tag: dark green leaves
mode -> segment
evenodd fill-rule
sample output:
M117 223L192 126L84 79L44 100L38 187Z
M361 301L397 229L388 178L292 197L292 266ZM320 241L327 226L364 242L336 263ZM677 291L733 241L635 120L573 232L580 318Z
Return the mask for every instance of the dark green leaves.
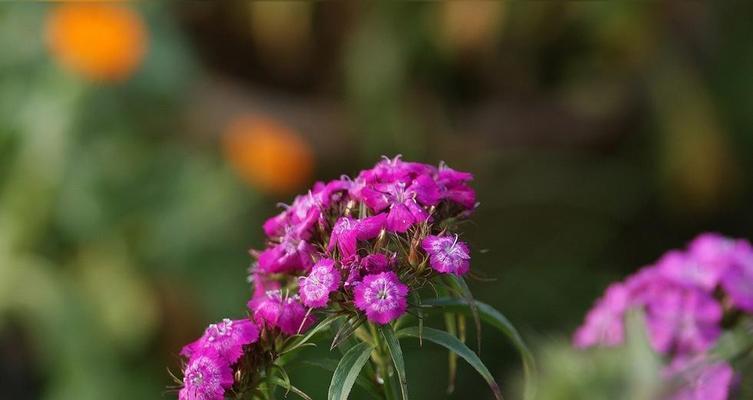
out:
M380 327L380 331L385 340L388 351L393 361L400 385L401 395L404 400L408 400L407 381L403 354L398 340L390 325L385 325ZM420 332L420 329L416 328L417 332Z
M328 393L328 400L346 400L362 368L369 358L373 348L369 343L362 342L349 349L342 357L333 374Z
M423 338L440 345L455 353L468 362L471 366L475 368L492 389L496 399L501 400L503 399L500 389L490 372L476 354L457 338L448 333L434 328L424 327L422 334ZM397 337L413 337L418 338L420 334L417 327L409 327L398 331Z
M469 287L463 278L451 274L447 276L450 282L460 294L469 308L475 324L476 332L476 336L478 352L481 353L481 326L479 312L477 304L473 297Z
M530 398L533 394L533 380L535 372L535 365L533 356L520 335L515 328L503 314L487 304L475 300L475 306L481 319L501 332L506 335L513 345L521 355L522 360L527 383L526 394L526 398ZM436 307L444 311L450 311L468 314L472 314L472 310L464 299L442 298L438 299L428 299L422 304Z
M287 392L291 391L297 395L305 400L313 400L306 393L294 386L290 384L289 380L283 379L276 377L269 378L269 383L272 385L281 387L286 390L285 396L287 399Z
M342 324L336 333L332 343L329 349L333 349L342 344L346 340L365 322L366 318L362 315L358 315L347 320Z
M285 354L293 351L307 345L313 336L329 328L332 323L341 316L329 316L323 320L314 327L310 329L305 335L298 335L287 344L284 347L279 354Z
M356 379L356 384L360 386L372 399L381 400L382 398L378 389L373 382L362 375L358 375ZM301 362L302 365L309 365L321 368L330 372L334 372L338 365L338 360L323 358L325 359L310 360Z

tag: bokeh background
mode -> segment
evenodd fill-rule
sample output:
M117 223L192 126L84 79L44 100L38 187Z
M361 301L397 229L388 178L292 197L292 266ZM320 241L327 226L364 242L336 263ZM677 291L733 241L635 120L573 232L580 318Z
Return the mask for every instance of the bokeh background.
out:
M174 398L168 368L178 374L180 346L198 336L207 323L246 312L248 248L262 246L260 223L316 180L356 173L386 155L433 163L444 160L455 168L473 172L481 205L466 235L474 250L473 268L495 281L471 282L476 296L503 311L531 342L569 335L605 284L655 260L666 248L679 247L702 230L750 238L753 220L753 2L623 2L619 3L507 2L379 3L357 2L142 2L125 4L3 4L0 8L0 399L127 399ZM413 399L445 397L446 354L438 349L409 347L408 372ZM482 357L502 382L520 368L517 356L505 340L486 330ZM329 373L308 369L293 372L293 382L316 398L325 396ZM461 364L454 399L489 397L481 379Z

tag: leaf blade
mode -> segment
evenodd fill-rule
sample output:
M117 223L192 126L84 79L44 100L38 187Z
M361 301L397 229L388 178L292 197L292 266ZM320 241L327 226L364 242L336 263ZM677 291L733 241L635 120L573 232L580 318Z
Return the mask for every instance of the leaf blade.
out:
M330 316L321 321L321 322L312 328L304 335L297 335L294 340L289 343L281 350L280 354L285 354L297 349L301 347L307 343L313 336L326 329L336 320L342 317L338 315L336 316Z
M469 306L476 330L476 340L479 355L481 352L481 323L480 314L477 303L474 298L465 280L461 277L449 274L448 276L449 280L456 288L460 293L465 302Z
M346 352L340 360L333 374L328 393L328 400L346 400L363 367L369 358L374 347L369 344L362 342L353 347Z
M380 327L380 331L385 340L389 352L396 370L400 387L402 397L404 400L408 400L407 379L405 369L405 364L402 350L397 337L395 333L390 325L385 325ZM420 338L420 330L418 334Z
M379 389L374 384L374 383L362 375L359 374L356 380L356 384L360 386L368 395L377 400L383 399L379 393ZM310 365L332 372L336 370L338 363L336 359L322 358L323 359L311 360L306 360L299 363L302 365Z
M503 400L500 388L491 373L476 354L457 338L444 331L433 328L423 327L423 338L440 345L457 354L472 366L482 377L490 387L494 395L497 400ZM397 333L397 337L413 337L418 338L419 334L417 327L409 327L401 330Z
M268 380L273 385L278 386L283 388L294 393L305 400L311 400L313 399L304 392L298 388L294 386L282 379L277 377L273 377ZM287 392L285 396L287 398Z
M528 399L532 398L534 393L534 381L536 374L536 370L535 361L532 353L517 330L504 315L493 307L485 303L479 301L475 301L481 320L495 328L506 336L520 354L524 370L524 374L526 379L526 393L524 397ZM437 307L467 314L473 313L463 299L443 298L424 300L424 306Z

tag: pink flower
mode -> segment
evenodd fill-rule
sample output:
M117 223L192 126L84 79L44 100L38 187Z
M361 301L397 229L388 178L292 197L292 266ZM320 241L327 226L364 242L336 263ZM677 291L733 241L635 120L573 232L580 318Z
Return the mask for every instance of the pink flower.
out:
M725 362L707 363L701 359L689 359L682 357L674 360L665 373L669 379L669 383L678 387L668 398L670 400L727 400L733 382L734 372L731 366Z
M660 353L686 356L706 351L716 342L721 333L722 306L713 296L722 268L726 271L722 277L722 287L734 269L733 265L721 267L729 256L719 257L723 252L718 247L722 243L715 239L712 244L708 237L694 242L689 253L671 251L661 258L657 266L646 267L626 279L624 284L611 285L605 296L588 314L585 324L576 331L573 344L578 347L597 345L613 346L622 343L624 332L623 319L626 310L632 306L644 310L649 338L653 348ZM717 247L715 251L709 247L710 243Z
M337 290L340 282L340 273L334 267L335 263L332 259L323 259L316 263L307 277L301 278L299 286L299 294L304 305L314 308L321 308L326 307L331 292Z
M660 271L668 278L680 284L692 287L697 287L709 292L713 290L717 285L727 264L710 262L694 257L689 254L678 251L670 251L663 256L659 261L657 265Z
M457 235L451 236L446 235L442 236L427 235L421 244L422 248L426 251L429 256L429 262L431 267L435 270L442 273L451 273L460 276L468 272L470 266L469 262L470 258L468 246L463 242L458 241Z
M285 211L269 219L264 223L263 228L266 234L270 237L277 237L281 236L288 230L293 230L299 236L306 238L308 233L316 222L325 221L324 213L333 201L339 198L341 192L348 190L351 184L349 181L341 179L331 181L325 184L321 182L317 182L307 194L301 195L296 197L292 205L286 207Z
M707 293L697 289L684 288L676 285L667 285L664 290L646 302L646 317L650 341L656 350L665 354L672 351L682 354L702 352L708 349L717 339L721 333L720 323L722 316L722 309L720 304Z
M609 286L603 298L599 299L594 307L587 315L584 324L578 328L574 336L573 342L576 347L580 348L584 348L596 345L607 346L614 346L622 344L624 339L624 325L623 318L629 304L628 291L623 284L617 283Z
M345 288L351 287L359 283L362 279L364 275L371 274L375 274L383 272L391 271L396 261L396 254L389 256L380 253L370 254L362 258L356 257L347 261L349 262L342 268L347 270L348 274L344 284Z
M314 247L300 236L294 231L290 229L282 236L280 243L261 252L258 257L258 266L260 271L264 273L272 273L289 272L301 270L308 270L313 264L312 256L314 252Z
M252 271L249 279L253 286L253 298L263 296L269 291L276 290L280 290L280 284L278 281L270 279L267 274L263 274L258 270L258 266L254 265L251 267Z
M460 172L448 167L442 162L439 166L437 177L437 183L440 189L442 198L447 199L461 205L467 209L473 209L476 204L476 195L474 190L467 185L473 179L473 175L466 172Z
M395 261L394 255L389 258L383 254L378 253L374 254L370 254L364 257L360 261L360 265L367 273L372 274L390 271Z
M313 316L307 314L305 309L297 299L293 297L283 297L281 291L277 290L268 292L264 295L253 299L249 301L248 306L253 312L255 321L261 326L265 326L272 329L277 328L283 333L289 335L293 335L306 330L315 322Z
M400 233L405 232L411 225L428 220L429 215L417 201L419 195L427 201L426 205L434 205L439 197L437 189L436 197L431 188L433 184L436 190L436 186L431 179L421 175L421 179L408 186L404 182L386 183L381 183L365 187L361 191L361 200L369 207L376 212L389 208L386 223L387 230Z
M722 278L722 286L732 300L732 303L738 308L749 313L753 313L753 250L749 243L741 241L738 245L730 264Z
M233 378L232 371L226 360L221 357L212 349L205 349L204 351L195 354L189 361L184 372L183 387L179 393L179 400L224 400L225 389L230 388L233 384Z
M384 272L382 273L369 275L365 276L360 284L356 286L355 290L354 301L357 308L364 311L369 321L381 324L389 323L404 314L407 308L407 302L406 297L408 293L408 287L400 282L398 276L393 272Z
M195 354L203 352L209 349L216 351L218 355L231 364L237 361L243 353L243 346L257 342L259 335L259 331L255 324L250 320L246 319L235 321L225 318L221 322L209 325L200 339L184 347L180 354L190 358Z
M356 180L367 184L403 182L408 183L420 175L431 175L436 172L432 166L425 164L413 162L406 162L401 160L401 156L398 155L392 159L384 157L382 161L378 162L372 169L361 171Z
M333 227L331 237L327 247L328 251L332 251L336 246L340 251L343 258L348 258L355 254L357 250L357 240L369 240L377 237L385 225L386 214L376 214L378 215L357 220L347 216L340 217Z

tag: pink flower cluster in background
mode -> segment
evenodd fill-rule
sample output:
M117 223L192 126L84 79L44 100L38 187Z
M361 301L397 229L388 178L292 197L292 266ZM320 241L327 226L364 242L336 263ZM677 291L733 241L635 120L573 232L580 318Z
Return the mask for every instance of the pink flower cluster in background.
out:
M731 366L723 362L704 363L704 354L715 345L722 332L722 320L725 314L742 313L753 313L753 248L748 241L729 239L717 234L707 233L695 238L685 251L673 250L668 252L653 265L645 267L623 281L611 285L587 315L584 323L574 334L574 345L581 348L596 346L617 346L623 343L625 334L625 314L629 309L638 308L644 312L651 347L670 360L665 373L668 379L681 382L680 389L669 398L674 400L693 399L726 400L734 375Z

